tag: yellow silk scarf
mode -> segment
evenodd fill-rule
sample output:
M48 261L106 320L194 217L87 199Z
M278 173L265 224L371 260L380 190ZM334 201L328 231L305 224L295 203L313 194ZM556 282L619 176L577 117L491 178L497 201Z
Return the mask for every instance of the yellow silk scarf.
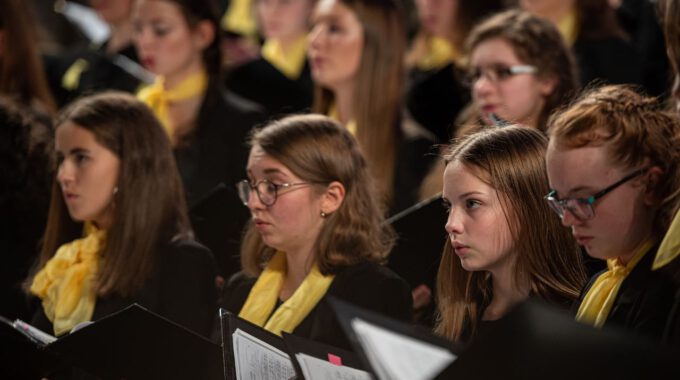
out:
M295 80L299 78L306 60L307 44L307 37L304 35L291 44L290 48L285 51L278 40L272 39L267 39L264 44L261 51L262 57L291 80Z
M138 98L150 107L156 116L161 122L167 133L172 138L174 134L174 127L176 126L171 125L169 114L169 103L176 102L192 98L202 94L207 90L208 78L206 71L202 71L186 78L172 89L165 89L164 84L164 78L160 75L153 84L142 89L138 94Z
M572 46L575 42L578 34L578 29L579 29L577 13L576 9L572 9L568 14L557 23L557 27L565 42L568 47Z
M349 121L348 121L345 127L352 135L356 137L357 129L357 125L356 121L353 119ZM330 108L327 116L336 121L340 122L339 116L336 108L334 104L330 106Z
M452 62L458 60L460 55L454 46L446 39L438 37L429 37L426 41L426 53L420 58L416 64L419 69L423 71L427 71L441 68Z
M599 328L603 326L608 317L621 285L625 279L637 264L651 248L653 244L653 240L648 240L640 247L627 265L621 264L618 258L607 260L608 271L598 277L585 296L579 308L576 316L576 320L592 325Z
M255 36L257 33L257 27L252 0L232 0L221 21L221 27L225 30L239 34L243 36Z
M315 264L309 273L290 298L280 305L272 315L281 288L286 274L286 254L278 251L272 258L265 269L260 275L249 294L247 299L238 316L280 336L282 332L291 333L304 319L318 303L326 293L334 278L334 275L324 276L319 272L318 268Z
M668 264L680 255L680 211L678 211L675 216L660 246L653 263L652 268L654 270L658 269Z
M91 320L96 302L95 277L98 266L98 257L101 250L106 244L106 231L96 229L93 225L87 224L85 230L85 237L60 246L54 255L36 275L29 290L42 300L43 309L48 319L53 323L54 333L58 336L69 331L78 324Z

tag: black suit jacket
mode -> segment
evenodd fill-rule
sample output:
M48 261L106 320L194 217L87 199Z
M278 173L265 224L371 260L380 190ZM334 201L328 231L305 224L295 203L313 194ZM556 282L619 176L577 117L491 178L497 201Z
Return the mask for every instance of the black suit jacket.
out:
M661 271L652 271L651 268L658 246L648 251L622 283L604 327L619 327L635 333L647 336L660 342L674 300L675 288L671 277ZM606 271L593 276L582 292L577 307L582 302L585 295L591 287L596 279Z
M148 309L198 333L208 337L211 331L217 308L217 297L215 283L215 264L211 253L203 246L191 240L179 240L170 243L158 251L153 272L140 291L132 297L111 296L104 298L97 298L92 320L95 321L135 303L142 305ZM33 318L32 324L45 332L53 333L53 327L41 306Z
M408 284L388 268L372 263L364 263L342 269L336 276L326 294L349 302L361 307L404 321L410 322L412 317L412 297ZM344 349L351 350L350 344L344 334L329 303L324 297L292 333L296 335ZM233 313L238 314L245 302L257 278L248 277L241 271L233 276L225 289L222 307Z

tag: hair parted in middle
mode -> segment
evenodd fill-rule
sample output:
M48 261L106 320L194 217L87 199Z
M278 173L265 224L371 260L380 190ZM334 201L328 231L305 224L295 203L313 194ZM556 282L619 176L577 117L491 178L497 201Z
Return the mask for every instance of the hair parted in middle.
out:
M328 117L317 115L294 115L271 123L253 133L250 145L259 147L269 156L278 161L303 180L312 184L320 193L330 182L339 181L345 188L345 197L339 208L327 216L315 244L315 260L322 274L335 273L339 268L367 261L382 262L389 252L393 244L393 234L391 228L383 224L383 211L364 158L354 137L343 127ZM241 260L244 271L251 276L258 276L275 252L274 248L266 246L251 222L246 228L241 250Z
M548 181L544 156L547 148L547 139L539 130L518 126L511 127L487 129L465 137L450 147L444 158L447 165L454 162L464 165L481 180L496 190L508 224L512 239L513 251L517 254L514 273L516 282L528 282L531 294L549 302L562 306L568 305L578 296L585 279L581 252L569 230L563 226L543 198L549 191ZM439 312L436 332L455 341L470 339L475 333L482 311L491 300L493 292L489 273L481 271L466 272L453 250L448 238L444 249L437 278L437 296ZM471 327L469 331L464 331L467 326ZM461 336L465 332L471 336Z
M353 105L354 118L357 126L356 137L365 155L370 171L375 178L382 202L389 204L392 196L397 144L400 133L398 126L402 109L402 100L405 76L404 59L407 44L406 31L404 25L402 9L398 1L394 0L339 0L355 13L363 28L364 44L359 67L355 82L355 93ZM316 85L313 110L318 113L328 114L334 102L334 96L330 90Z

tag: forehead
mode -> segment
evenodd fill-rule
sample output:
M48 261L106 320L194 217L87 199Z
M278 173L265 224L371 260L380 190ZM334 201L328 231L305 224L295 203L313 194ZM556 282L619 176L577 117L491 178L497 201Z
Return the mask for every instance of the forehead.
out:
M501 63L511 63L509 64L519 63L520 61L515 52L513 45L506 39L499 37L493 37L482 41L474 47L471 53L471 65L475 65Z
M55 149L59 151L77 147L83 148L102 147L96 140L95 135L90 131L72 122L68 121L57 127L55 135Z
M184 16L179 5L171 1L163 0L138 0L135 8L134 17L139 20L155 21L158 20L174 20L179 21L184 20Z
M291 170L278 160L268 154L258 145L254 145L250 151L247 166L247 170L252 176L279 175L287 177L295 177Z
M475 192L488 193L495 192L494 188L481 179L482 174L480 170L471 167L460 162L461 161L454 160L447 165L444 172L444 178L443 193L446 198L450 197L454 198L459 194L475 191Z
M316 19L321 19L330 17L343 18L351 18L354 16L354 12L346 5L339 0L320 0L317 4L314 10L313 17Z
M617 177L622 171L618 166L612 164L608 154L606 146L588 146L577 148L565 148L559 147L554 141L550 141L546 155L546 162L550 184L551 187L559 192L565 193L575 188L582 187L599 187L608 184L613 179Z

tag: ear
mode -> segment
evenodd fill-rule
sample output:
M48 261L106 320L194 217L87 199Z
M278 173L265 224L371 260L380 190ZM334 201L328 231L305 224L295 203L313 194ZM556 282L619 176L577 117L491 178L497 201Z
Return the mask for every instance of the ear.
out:
M344 200L345 194L345 189L343 184L337 181L333 181L335 182L330 183L322 196L321 203L321 209L320 211L326 214L330 214L336 211L340 207Z
M663 171L660 167L656 166L652 166L648 171L646 176L646 180L644 192L644 204L651 207L657 205L659 200L657 196L656 189L663 173Z
M204 20L197 23L193 31L194 40L198 47L202 50L208 47L212 43L215 38L216 31L214 25L206 20Z
M551 75L546 77L538 78L539 84L539 89L541 94L546 97L552 93L555 89L557 85L558 81L557 77Z

